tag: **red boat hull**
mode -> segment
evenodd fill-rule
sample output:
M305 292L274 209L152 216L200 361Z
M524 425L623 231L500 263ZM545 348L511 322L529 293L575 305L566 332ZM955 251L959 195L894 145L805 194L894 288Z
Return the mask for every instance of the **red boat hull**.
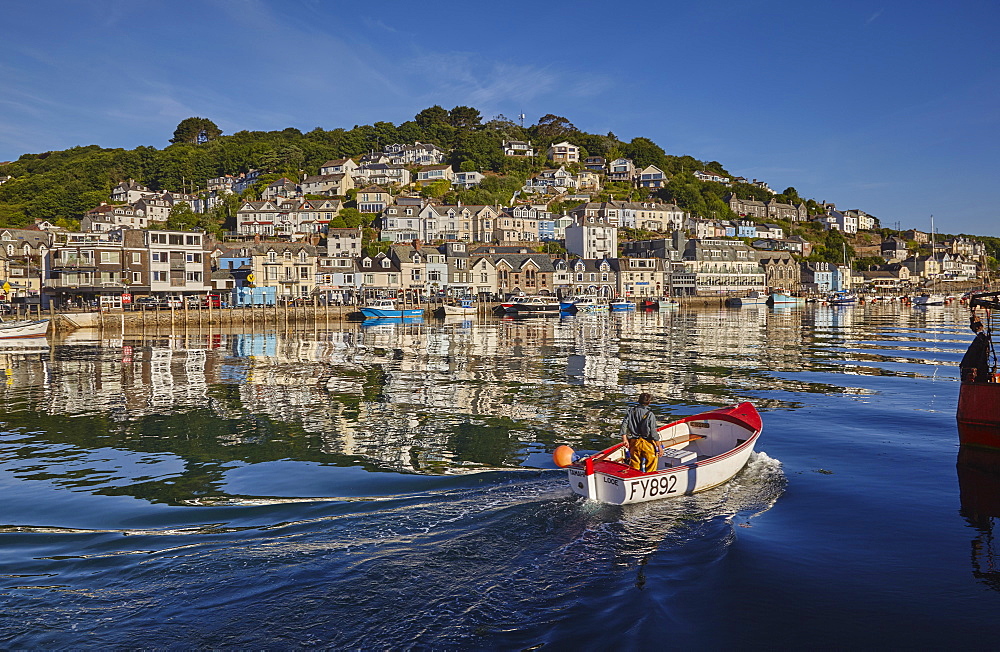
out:
M957 414L960 442L964 446L971 446L1000 451L1000 383L971 383L963 382L960 390Z

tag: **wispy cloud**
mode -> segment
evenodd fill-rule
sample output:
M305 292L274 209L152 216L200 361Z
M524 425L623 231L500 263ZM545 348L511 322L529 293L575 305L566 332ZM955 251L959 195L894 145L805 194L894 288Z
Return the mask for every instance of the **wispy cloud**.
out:
M873 14L869 16L869 17L865 22L865 26L869 25L879 18L884 12L884 8L880 9Z

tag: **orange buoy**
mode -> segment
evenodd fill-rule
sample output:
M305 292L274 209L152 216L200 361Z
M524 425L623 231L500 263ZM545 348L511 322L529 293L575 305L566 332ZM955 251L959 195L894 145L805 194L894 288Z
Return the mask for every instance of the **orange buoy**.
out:
M567 445L559 445L553 452L553 461L558 467L563 468L570 466L573 462L574 449Z

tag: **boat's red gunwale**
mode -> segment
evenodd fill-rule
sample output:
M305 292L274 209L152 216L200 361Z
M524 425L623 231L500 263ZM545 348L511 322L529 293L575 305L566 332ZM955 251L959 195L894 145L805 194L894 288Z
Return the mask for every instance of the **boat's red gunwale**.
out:
M753 447L762 430L762 422L756 409L751 403L742 403L735 406L689 416L659 427L658 431L692 421L725 421L740 426L752 434L747 440L733 448L713 457L688 464L645 473L618 462L608 461L606 458L624 446L624 443L618 443L590 457L594 473L599 473L623 479L628 479L658 475L666 475L717 462L740 453L748 447ZM580 468L586 468L585 460L581 460L570 466Z

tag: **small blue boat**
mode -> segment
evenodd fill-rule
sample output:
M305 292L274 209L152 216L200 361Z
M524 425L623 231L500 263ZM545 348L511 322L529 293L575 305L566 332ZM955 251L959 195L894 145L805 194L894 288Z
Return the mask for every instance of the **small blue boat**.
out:
M409 318L416 317L423 317L424 310L419 308L407 309L398 309L394 299L376 299L362 307L361 311L365 318L405 317Z
M636 308L636 304L630 300L625 298L619 298L610 302L609 307L612 312L634 311Z

